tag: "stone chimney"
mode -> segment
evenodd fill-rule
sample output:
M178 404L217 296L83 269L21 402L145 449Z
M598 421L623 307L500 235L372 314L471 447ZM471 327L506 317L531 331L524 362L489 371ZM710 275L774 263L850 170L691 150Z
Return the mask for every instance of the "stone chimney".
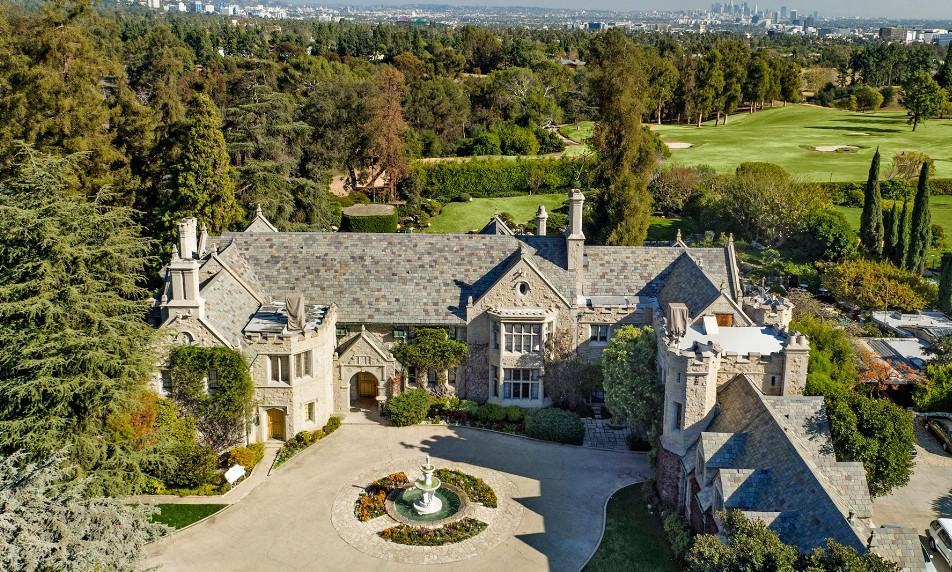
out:
M545 236L547 231L547 223L548 215L544 206L540 204L537 211L536 216L536 236Z
M179 241L173 250L173 255L168 267L168 298L164 305L164 310L170 314L204 316L204 302L200 294L199 273L199 264L195 257L197 249L196 222L195 218L188 218L178 223Z
M583 210L584 196L579 189L574 189L569 192L568 198L569 206L569 215L568 224L565 232L567 256L567 269L571 271L579 271L577 276L581 277L581 271L583 267L584 245L584 241L585 237L582 228ZM580 278L577 282L581 282Z
M197 231L197 220L193 217L183 218L177 225L179 237L178 248L181 259L194 259L197 255L198 248Z
M782 395L802 395L805 388L809 358L810 345L808 339L803 334L792 332L788 337L783 347L784 360L783 365L783 376Z

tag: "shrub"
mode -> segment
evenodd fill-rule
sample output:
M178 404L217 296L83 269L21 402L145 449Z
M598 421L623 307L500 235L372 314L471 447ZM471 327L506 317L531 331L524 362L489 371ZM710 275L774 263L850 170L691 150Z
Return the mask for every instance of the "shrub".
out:
M526 415L525 426L527 435L534 438L562 443L579 445L583 443L585 431L584 425L578 416L574 413L555 408L545 408L531 411Z
M496 130L499 135L501 152L505 155L537 155L540 147L539 142L531 129L507 123L498 126Z
M459 405L458 410L463 412L469 415L476 415L479 405L473 401L467 400L461 400Z
M263 460L265 452L265 447L264 443L259 442L253 443L247 446L247 448L253 451L255 455L255 464L259 463Z
M172 453L175 460L167 470L154 475L164 482L167 487L174 488L192 488L207 484L216 476L218 467L218 456L212 448L190 443L175 448Z
M472 200L472 196L468 193L463 192L455 198L457 202L468 202Z
M299 448L303 448L309 446L311 443L311 433L308 431L299 431L292 440L292 443Z
M412 165L406 178L400 187L416 189L422 197L430 198L465 193L477 198L514 196L531 192L530 178L541 176L546 182L545 186L553 192L586 185L585 181L578 181L579 173L584 174L585 159L576 157L525 159L510 160L506 159L478 159L462 161L417 162Z
M479 420L488 423L497 423L505 421L507 416L505 408L497 404L491 403L486 403L479 406L476 415Z
M228 451L228 460L229 466L236 465L234 464L240 465L249 471L253 469L260 460L254 450L249 447L238 447Z
M391 233L396 232L398 219L396 211L391 214L385 215L365 215L359 216L343 215L341 231L351 232L370 233Z
M496 508L498 501L497 497L493 489L481 479L456 470L444 469L437 469L435 475L442 481L455 486L464 491L471 500L490 508Z
M322 429L316 429L311 434L311 439L312 443L316 443L326 435L325 431Z
M424 527L415 527L407 525L400 525L380 531L378 535L386 540L400 544L422 546L438 546L462 541L477 535L487 528L488 524L468 517L435 529Z
M794 250L798 259L811 261L838 261L853 257L857 251L857 235L841 213L831 210L822 210L809 215L802 227L793 237L784 250Z
M879 91L883 98L883 99L880 105L884 107L890 105L895 100L897 91L895 87L891 86L886 86Z
M693 536L686 520L679 513L673 512L665 516L663 520L663 527L672 550L676 557L680 560L684 558L690 548L693 541Z
M937 296L937 286L913 272L902 270L890 263L865 260L849 260L827 269L822 278L823 284L837 300L865 308L883 308L887 302L891 308L907 312L914 312L934 303Z
M340 417L336 416L331 416L328 420L323 428L324 435L328 435L332 433L338 429L341 425L342 421Z
M425 420L433 399L431 395L424 389L419 388L406 391L399 395L390 399L387 404L387 412L392 422L397 426L406 426L420 423Z
M518 406L512 406L505 407L505 418L507 422L514 423L522 423L525 418L525 410Z

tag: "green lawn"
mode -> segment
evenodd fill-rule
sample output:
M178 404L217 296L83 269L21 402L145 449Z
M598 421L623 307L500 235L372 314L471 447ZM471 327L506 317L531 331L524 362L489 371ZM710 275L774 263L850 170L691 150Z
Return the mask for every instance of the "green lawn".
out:
M584 569L585 572L678 572L680 568L670 548L657 514L648 513L642 493L642 484L635 484L624 488L614 494L609 501L607 509L607 518L604 535L595 555Z
M477 198L467 202L453 202L446 205L440 215L431 220L431 226L425 230L430 233L458 233L481 229L498 212L509 212L517 223L526 223L534 219L539 204L544 204L547 210L551 212L561 207L567 199L567 193L526 195L500 198Z
M161 512L153 516L152 521L165 524L175 529L180 529L209 516L217 512L226 506L221 504L156 504Z
M562 135L578 143L584 143L592 134L594 122L590 121L580 121L577 126L573 123L563 125L559 127L559 130Z
M440 215L431 220L431 225L424 232L433 233L463 233L473 230L478 230L485 226L496 212L509 212L517 223L527 223L533 220L539 204L544 204L550 213L563 206L567 197L566 193L550 194L526 195L498 198L476 198L466 203L453 202L446 205ZM665 218L652 216L647 239L651 241L673 240L679 227L686 235L694 231L681 219L676 217Z
M822 181L836 180L851 181L865 180L871 158L877 146L881 147L884 169L888 168L895 153L901 150L916 150L926 153L936 161L936 177L952 177L952 148L949 144L952 133L952 121L931 120L919 126L915 134L905 122L905 112L859 113L805 105L788 105L754 113L731 116L727 124L715 128L710 121L699 128L682 125L664 125L655 128L664 141L692 143L693 148L672 150L670 161L683 164L707 164L722 172L729 172L743 161L766 161L780 164L803 180ZM850 145L862 147L856 152L818 152L814 146Z
M947 247L952 245L952 196L932 196L930 200L930 208L932 223L940 226L945 230L946 242ZM856 207L833 207L844 215L854 229L858 231L862 208ZM928 261L929 267L938 266L940 261L941 251L935 250L929 252L936 257ZM892 201L886 200L884 204L884 210L892 208ZM912 205L910 200L909 209Z

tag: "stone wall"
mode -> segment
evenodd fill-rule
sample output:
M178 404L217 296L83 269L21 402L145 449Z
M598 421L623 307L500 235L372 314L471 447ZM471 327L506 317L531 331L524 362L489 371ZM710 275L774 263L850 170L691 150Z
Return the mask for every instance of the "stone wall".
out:
M656 470L656 480L655 484L658 495L664 507L669 510L678 508L680 504L681 476L681 463L680 456L662 447L657 447Z

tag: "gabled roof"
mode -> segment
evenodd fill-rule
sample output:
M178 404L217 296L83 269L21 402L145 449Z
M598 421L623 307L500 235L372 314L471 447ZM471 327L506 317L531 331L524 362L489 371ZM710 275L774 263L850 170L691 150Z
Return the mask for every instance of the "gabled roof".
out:
M270 223L264 215L259 204L256 210L256 214L249 225L245 228L245 232L279 232L277 228Z
M693 259L712 285L729 284L731 271L728 266L725 248L642 247L606 246L585 246L585 260L584 291L587 296L634 295L656 297L675 268L675 262L683 255L688 255Z
M784 529L778 532L783 540L805 551L822 546L828 537L859 550L865 550L868 528L857 518L852 525L848 520L851 511L859 518L871 517L871 501L861 464L837 462L833 453L828 423L822 397L764 396L747 376L738 376L720 388L718 393L719 411L708 432L746 435L733 455L725 455L724 460L730 458L729 467L721 467L722 481L728 483L724 496L725 505L755 512L778 513L784 516Z
M695 318L721 295L723 288L719 287L712 282L710 278L698 265L697 261L688 253L684 251L671 266L667 276L657 296L660 307L664 308L669 303L675 302L683 303L687 306L690 317Z
M479 231L479 234L490 235L497 235L514 236L513 232L497 214Z
M382 339L362 327L359 333L351 337L338 347L337 353L343 359L347 355L349 351L357 345L358 341L363 341L375 352L383 359L387 361L392 361L395 359L391 353L384 344Z

